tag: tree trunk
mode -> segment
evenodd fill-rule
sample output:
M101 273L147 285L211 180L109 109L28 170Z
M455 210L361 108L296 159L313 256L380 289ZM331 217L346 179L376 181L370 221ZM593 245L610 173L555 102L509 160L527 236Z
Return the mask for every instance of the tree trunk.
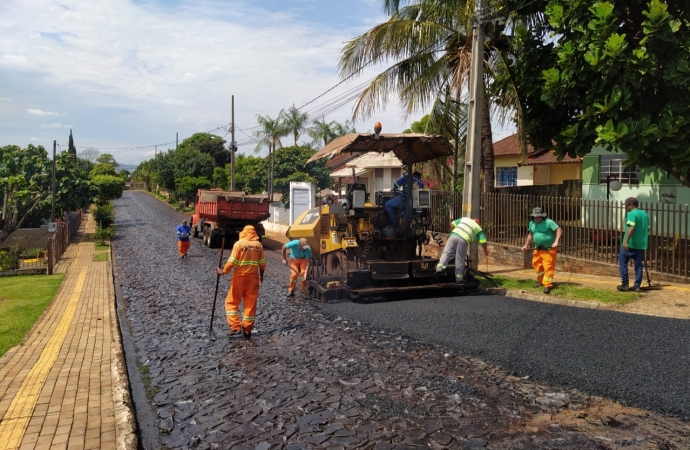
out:
M495 162L492 138L491 120L490 116L489 103L485 92L483 96L483 102L481 122L481 136L482 158L482 167L484 183L483 193L490 193L495 191L495 179L494 162Z

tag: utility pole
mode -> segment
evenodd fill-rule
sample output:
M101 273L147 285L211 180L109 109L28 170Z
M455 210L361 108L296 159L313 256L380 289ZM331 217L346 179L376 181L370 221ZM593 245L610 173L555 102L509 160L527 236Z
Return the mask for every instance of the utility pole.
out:
M176 151L178 148L178 132L176 132Z
M236 147L235 134L234 109L234 94L231 97L231 151L231 171L230 190L233 191L235 190L235 153L237 149Z
M482 98L484 91L483 68L484 44L485 35L482 17L486 6L486 0L475 0L475 9L473 21L472 54L470 81L470 90L468 112L468 126L466 150L466 159L464 175L463 202L463 217L479 218L480 208L480 174L481 152L481 119ZM478 244L476 239L470 247L470 257L473 269L478 269Z
M56 140L54 140L53 147L52 175L52 196L51 211L51 215L50 222L53 223L55 222L55 206L56 196L55 189L56 167Z
M157 155L157 146L156 144L154 151L154 159Z

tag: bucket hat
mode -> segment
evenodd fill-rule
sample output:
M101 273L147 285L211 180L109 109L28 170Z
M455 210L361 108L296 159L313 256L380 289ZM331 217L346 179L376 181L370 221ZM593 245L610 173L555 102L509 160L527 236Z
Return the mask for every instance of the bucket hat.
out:
M532 217L546 217L547 215L547 214L543 212L542 208L538 207L536 207L532 209L532 213L529 215Z

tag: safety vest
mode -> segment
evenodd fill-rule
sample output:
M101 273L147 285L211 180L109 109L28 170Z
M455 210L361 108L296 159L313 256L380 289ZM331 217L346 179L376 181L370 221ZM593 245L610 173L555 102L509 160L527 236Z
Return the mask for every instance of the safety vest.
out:
M453 221L454 230L450 233L456 235L466 241L468 244L473 242L477 236L483 231L479 225L473 220L465 217L458 220Z

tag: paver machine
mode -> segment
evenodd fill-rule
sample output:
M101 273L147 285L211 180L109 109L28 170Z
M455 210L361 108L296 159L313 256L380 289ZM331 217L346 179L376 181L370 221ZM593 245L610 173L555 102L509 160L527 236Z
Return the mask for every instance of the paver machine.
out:
M405 191L404 211L400 212L397 221L392 221L384 207L386 201L401 192L368 192L365 184L358 183L353 169L354 183L350 185L346 195L331 195L323 198L318 207L303 212L288 229L287 236L291 239L306 238L311 245L313 254L307 277L310 297L323 301L379 297L391 298L406 292L427 296L434 292L458 293L476 290L479 283L466 266L464 282L456 283L453 264L439 275L435 270L439 258L427 257L424 250L432 238L429 229L432 222L431 190L413 187L412 176L408 176ZM452 149L447 139L437 135L407 134L360 134L354 133L337 138L313 155L310 161L333 157L341 153L392 152L406 164L404 170L410 172L413 165L440 157L452 156ZM443 242L436 237L438 244Z

